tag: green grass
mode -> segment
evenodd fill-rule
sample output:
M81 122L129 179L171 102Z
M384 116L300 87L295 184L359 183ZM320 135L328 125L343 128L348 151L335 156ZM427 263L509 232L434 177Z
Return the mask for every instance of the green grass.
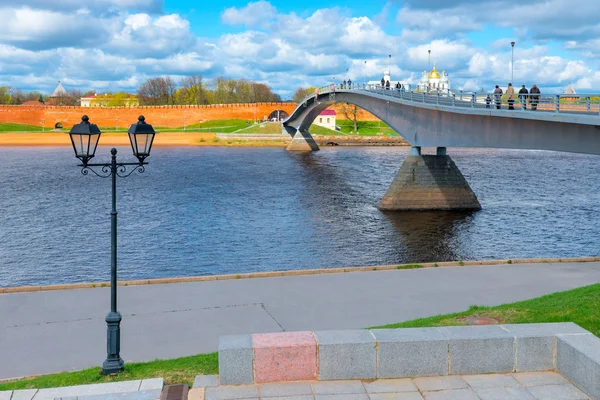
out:
M371 328L371 329L390 328L429 327L457 325L465 325L464 319L469 316L485 316L493 318L502 323L527 323L560 322L573 322L600 337L600 284L588 286L564 292L559 292L533 299L520 302L492 307L480 306L472 306L466 312L436 316Z
M282 128L280 123L268 122L266 123L253 124L249 126L245 126L241 129L233 133L246 134L282 134Z
M185 130L195 132L207 132L230 133L248 127L249 125L246 120L234 119L228 119L224 120L212 120L200 123L187 125ZM162 129L163 132L174 131L183 131L183 126L178 128L168 128Z
M341 132L333 130L314 124L312 124L309 129L309 130L311 134L329 136L343 136L347 134L345 134Z
M451 325L466 325L465 318L471 316L486 316L496 319L501 323L574 322L600 337L600 283L568 291L560 292L537 298L520 302L492 307L480 306L472 306L466 311L458 313L442 315L376 327L370 329L448 326ZM124 372L116 376L99 376L100 367L74 372L68 372L43 376L0 384L0 390L11 390L31 388L42 388L99 383L159 377L163 377L166 384L186 383L191 385L197 374L218 374L218 358L216 353L167 360L160 360L144 363L128 363ZM420 264L410 264L414 268L419 268Z
M379 133L386 135L391 135L398 136L388 125L383 122L373 121L358 121L358 131L360 136L375 136ZM354 131L354 126L351 120L337 120L337 125L341 128L341 132L348 134Z
M114 376L104 376L99 373L101 367L96 367L74 372L65 372L10 382L0 383L0 391L36 388L44 388L91 384L160 377L165 378L165 384L181 384L186 383L192 386L195 376L214 374L218 374L218 357L216 353L192 356L169 360L159 360L143 363L127 363L123 372Z
M0 132L41 132L43 127L39 126L30 125L11 123L0 123ZM46 129L49 130L51 129Z
M396 268L396 269L401 270L414 269L418 269L423 268L423 265L419 264L407 264L403 265L398 265Z

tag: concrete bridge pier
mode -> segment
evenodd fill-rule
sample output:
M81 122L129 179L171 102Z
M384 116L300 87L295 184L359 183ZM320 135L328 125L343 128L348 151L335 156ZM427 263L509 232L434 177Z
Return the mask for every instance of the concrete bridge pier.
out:
M303 152L318 151L319 147L310 133L306 131L297 130L293 135L292 141L288 145L286 148L287 151L294 151ZM284 133L289 132L289 128L284 126Z
M435 155L421 155L421 147L412 147L410 153L404 161L399 171L378 206L381 211L449 210L480 210L481 206L477 198L464 177L451 158L447 154L445 147L438 147Z

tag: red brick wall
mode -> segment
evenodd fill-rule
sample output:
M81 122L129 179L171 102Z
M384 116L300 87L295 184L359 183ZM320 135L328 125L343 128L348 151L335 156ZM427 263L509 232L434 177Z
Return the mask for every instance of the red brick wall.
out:
M237 119L254 120L255 114L257 119L262 120L275 110L283 110L290 114L296 107L296 103L261 103L257 104L240 104L205 106L173 106L123 107L90 107L92 108L57 106L0 106L0 122L8 122L41 126L43 120L43 125L51 130L57 122L61 122L65 129L79 122L84 114L89 116L91 122L103 127L112 127L116 125L123 128L135 123L139 115L144 115L147 122L159 127L181 127L185 124L189 125L204 121L218 119Z

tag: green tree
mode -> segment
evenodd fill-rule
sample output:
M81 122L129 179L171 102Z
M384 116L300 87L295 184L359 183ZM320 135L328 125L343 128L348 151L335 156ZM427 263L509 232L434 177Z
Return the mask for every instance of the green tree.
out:
M300 87L295 92L293 96L293 100L295 103L299 103L307 96L315 92L315 88L313 87L304 88Z
M12 104L13 100L11 94L11 88L7 86L4 86L0 87L0 104Z

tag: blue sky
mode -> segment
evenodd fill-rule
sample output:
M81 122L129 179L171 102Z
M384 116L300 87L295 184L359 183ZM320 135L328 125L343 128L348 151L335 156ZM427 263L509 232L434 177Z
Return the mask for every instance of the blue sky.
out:
M477 0L328 0L295 2L279 0L200 0L59 0L0 0L0 18L7 23L0 34L0 84L27 90L51 91L59 79L67 88L105 92L123 90L134 92L143 81L153 76L170 76L177 81L188 75L201 75L208 81L219 76L256 80L268 84L285 98L290 96L298 87L327 85L332 79L379 80L383 72L388 54L392 54L392 79L416 83L427 66L427 50L431 49L436 67L449 73L452 88L465 90L490 89L496 84L506 85L510 77L511 54L510 41L516 41L514 70L515 84L538 84L546 93L559 92L570 83L580 92L600 91L600 12L595 0L578 0L576 8L571 0L530 0L526 2L503 0L484 2Z

